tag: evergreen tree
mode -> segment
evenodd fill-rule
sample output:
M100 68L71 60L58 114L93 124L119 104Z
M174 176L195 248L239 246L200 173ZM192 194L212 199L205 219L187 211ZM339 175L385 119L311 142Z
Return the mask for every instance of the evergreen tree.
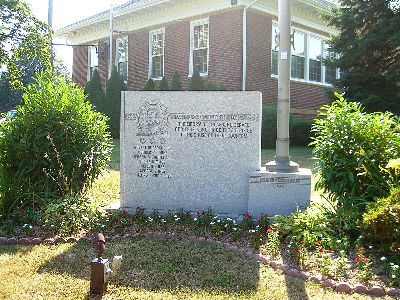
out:
M339 4L327 18L330 24L337 28L340 32L338 36L334 37L331 42L332 50L339 54L337 59L332 63L340 69L340 77L337 81L336 86L345 91L346 99L362 102L369 111L382 111L389 110L396 114L400 114L400 13L399 6L393 5L397 1L381 0L362 1L356 0L339 0Z
M88 100L95 106L96 110L100 112L104 112L105 98L105 97L101 84L98 71L94 70L90 81L88 81L85 87L85 93L88 97Z
M114 66L110 77L107 83L107 86L105 98L104 112L103 113L107 115L110 119L109 120L110 131L113 138L119 138L120 134L120 125L121 103L121 91L128 90L122 78L118 72L116 67Z
M160 82L159 87L159 91L168 91L169 89L168 81L167 81L166 77L163 77L161 81Z
M204 91L205 89L205 84L202 77L200 75L198 71L195 71L192 76L189 82L188 89L190 91Z
M183 90L182 86L181 79L179 72L175 72L172 78L171 85L170 91L181 91Z
M153 80L153 79L150 78L150 80L149 78L144 88L144 91L155 91L156 89L155 84Z

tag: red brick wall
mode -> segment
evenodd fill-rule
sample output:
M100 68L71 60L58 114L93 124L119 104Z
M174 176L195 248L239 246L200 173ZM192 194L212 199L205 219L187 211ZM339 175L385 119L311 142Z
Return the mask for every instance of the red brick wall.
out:
M165 27L164 71L169 84L175 71L180 73L184 88L187 88L188 81L190 50L190 20L182 20L182 21L166 24L133 32L128 35L128 90L142 90L148 78L149 50L149 30ZM209 41L209 73L204 81L208 82L224 84L228 90L241 90L242 78L242 8L234 8L210 15L199 16L191 20L209 17L210 30ZM273 16L251 10L248 12L247 65L247 90L261 91L263 95L263 103L267 105L276 105L277 97L277 79L271 76L271 36ZM291 108L314 109L320 107L325 101L324 87L308 83L302 83L291 81ZM85 84L87 77L87 47L76 47L74 53L73 80L81 85ZM105 55L101 56L101 47L99 47L99 74L103 87L105 87L108 75L108 46L105 50ZM115 61L115 38L114 45L113 61Z
M209 81L215 83L221 83L229 90L241 90L242 74L242 26L243 22L242 14L242 10L235 10L210 16L209 21L210 23L209 28L210 32L209 41L210 46L209 69Z
M77 47L73 47L73 57L72 76L72 80L78 85L82 87L84 87L87 81L88 63L88 47L76 46Z
M187 20L175 23L165 26L165 38L164 61L165 75L170 85L173 74L177 71L180 73L183 86L187 89L187 83L189 68L190 42L190 21Z
M128 37L128 90L143 90L144 87L148 78L148 69L149 35L149 30L142 30L132 33L130 33Z

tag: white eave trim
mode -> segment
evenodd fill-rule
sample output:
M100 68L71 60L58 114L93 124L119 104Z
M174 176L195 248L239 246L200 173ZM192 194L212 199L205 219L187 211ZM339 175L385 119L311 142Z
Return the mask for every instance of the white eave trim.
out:
M60 29L56 33L56 37L63 37L68 36L70 32L87 26L96 25L96 23L104 22L109 20L109 11L107 10L96 15L82 20L72 24ZM114 8L113 14L114 18L136 11L158 5L166 2L170 2L171 0L140 0L133 3L127 7L123 4Z

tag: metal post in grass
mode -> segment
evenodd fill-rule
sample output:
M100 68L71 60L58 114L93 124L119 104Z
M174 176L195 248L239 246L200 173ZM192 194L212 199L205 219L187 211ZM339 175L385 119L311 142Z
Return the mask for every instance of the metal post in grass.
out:
M289 150L289 127L290 105L290 73L291 51L291 0L279 0L278 5L279 38L278 71L278 90L277 113L277 129L276 152L275 160L267 163L266 168L267 171L290 173L298 172L299 168L298 164L290 161Z

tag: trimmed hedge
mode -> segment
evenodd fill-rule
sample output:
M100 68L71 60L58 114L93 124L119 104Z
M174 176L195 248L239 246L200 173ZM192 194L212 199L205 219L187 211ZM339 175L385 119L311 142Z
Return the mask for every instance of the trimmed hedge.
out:
M261 143L262 148L276 148L277 128L277 109L274 107L263 107L262 112L262 130L261 134L262 138ZM310 120L293 118L291 115L290 120L290 145L293 146L306 147L311 141L311 131L312 121Z

